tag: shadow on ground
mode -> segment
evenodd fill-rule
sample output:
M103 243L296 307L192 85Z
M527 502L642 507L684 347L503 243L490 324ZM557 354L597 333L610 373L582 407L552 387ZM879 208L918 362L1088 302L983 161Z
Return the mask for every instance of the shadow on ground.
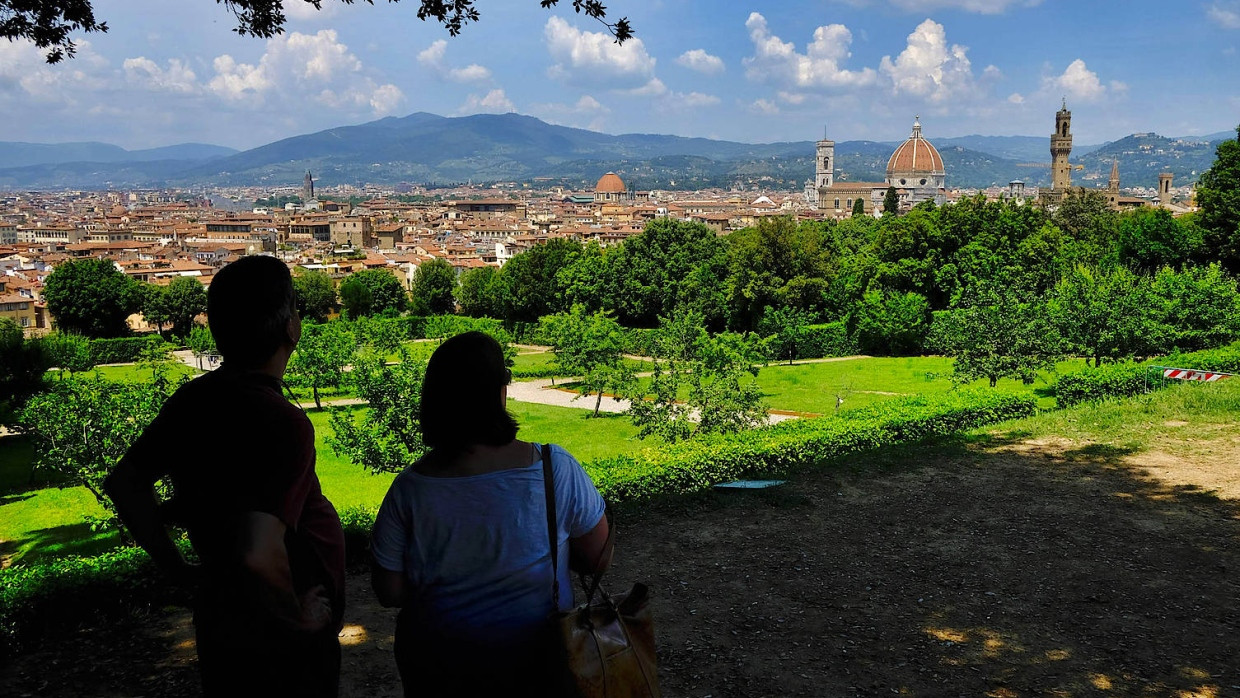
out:
M713 493L618 509L617 559L606 585L617 592L640 580L653 588L665 696L842 696L846 695L963 696L1219 696L1240 694L1236 657L1240 656L1240 588L1237 581L1240 504L1190 487L1167 486L1131 464L1135 453L1122 448L1040 445L1009 436L894 448L801 474L781 490ZM88 675L95 695L129 695L163 675L161 695L193 695L192 637L184 612L157 612L121 626L97 628L17 658L0 681L0 694L21 695L41 675L43 695L68 695ZM345 637L344 695L388 696L400 693L391 657L391 612L376 607L361 576L354 576ZM146 647L140 657L121 646Z

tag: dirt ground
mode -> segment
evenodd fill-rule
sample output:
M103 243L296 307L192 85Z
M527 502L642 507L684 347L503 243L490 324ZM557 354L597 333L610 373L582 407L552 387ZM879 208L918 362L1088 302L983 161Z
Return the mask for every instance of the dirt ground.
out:
M617 556L607 585L618 592L639 579L652 587L665 696L1170 696L1185 698L1240 696L1240 463L1240 442L1223 435L1195 445L1190 457L1052 440L907 447L801 475L780 489L706 494L618 512ZM191 627L185 610L166 609L102 627L88 627L14 659L0 676L0 696L190 696L197 692ZM353 576L345 634L342 696L397 696L399 685L391 654L393 617L374 603L361 574Z

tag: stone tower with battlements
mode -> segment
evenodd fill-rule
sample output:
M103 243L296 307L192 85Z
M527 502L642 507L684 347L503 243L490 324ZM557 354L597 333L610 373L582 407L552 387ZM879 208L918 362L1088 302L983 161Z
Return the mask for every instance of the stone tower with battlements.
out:
M1069 160L1072 147L1071 122L1071 112L1066 109L1066 99L1061 109L1056 115L1056 125L1055 132L1051 138L1050 150L1052 159L1052 191L1060 196L1065 195L1071 186L1071 166Z

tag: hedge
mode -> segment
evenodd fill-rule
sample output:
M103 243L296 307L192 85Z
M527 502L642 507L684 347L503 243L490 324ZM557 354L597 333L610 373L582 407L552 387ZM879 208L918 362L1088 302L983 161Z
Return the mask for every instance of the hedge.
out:
M92 360L96 364L132 363L139 359L141 351L149 346L161 344L164 340L156 334L146 336L128 337L105 339L93 339L89 341L90 353Z
M1219 372L1232 373L1240 373L1240 341L1226 346L1215 349L1176 354L1158 360L1158 364L1176 368L1196 369Z
M595 461L586 466L599 489L611 501L626 501L655 495L684 493L702 489L724 481L747 477L776 475L846 454L931 436L945 435L991 423L1029 416L1036 410L1034 398L979 389L929 397L919 396L887 401L871 407L841 412L838 416L790 420L774 426L734 434L699 438L672 445Z
M925 397L911 397L845 411L836 416L787 421L775 426L733 434L701 438L588 463L586 468L605 497L612 501L629 501L660 494L688 493L739 477L784 473L843 455L922 438L948 435L961 430L1033 414L1034 399L982 389ZM85 615L117 612L123 609L186 601L185 593L166 583L142 549L124 548L92 557L62 557L0 571L0 641L13 650L45 634L81 621ZM363 561L376 510L372 508L349 508L340 512L346 540L346 555L351 565Z
M803 328L803 332L797 344L797 358L801 359L849 356L857 353L855 342L851 339L845 322L839 322L810 325Z
M1085 402L1091 402L1111 398L1127 397L1145 393L1160 386L1162 382L1157 370L1146 365L1129 362L1108 364L1066 374L1060 377L1055 384L1056 402L1059 407L1068 407Z

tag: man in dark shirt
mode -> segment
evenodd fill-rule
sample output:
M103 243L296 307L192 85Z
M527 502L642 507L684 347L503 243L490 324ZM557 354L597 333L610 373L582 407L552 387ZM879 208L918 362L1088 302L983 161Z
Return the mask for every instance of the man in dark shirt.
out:
M224 361L220 369L185 384L169 400L104 483L124 524L159 566L179 580L197 586L194 615L200 669L207 696L277 695L336 696L338 689L340 653L338 638L344 607L344 535L336 511L322 493L315 469L314 429L307 416L281 396L281 379L301 332L290 275L284 264L271 257L247 257L223 268L214 278L208 293L208 321ZM185 528L201 564L187 563L168 534L168 524ZM160 504L152 486L159 480L172 485L173 499Z

